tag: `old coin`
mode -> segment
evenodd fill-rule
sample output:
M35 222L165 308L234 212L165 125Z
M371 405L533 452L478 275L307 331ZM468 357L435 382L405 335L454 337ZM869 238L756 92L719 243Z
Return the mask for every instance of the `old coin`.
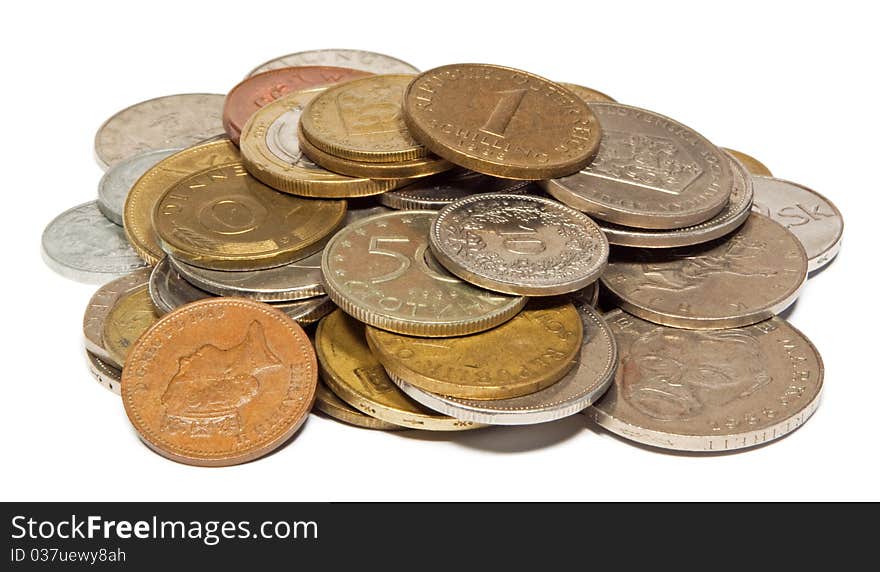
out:
M737 160L745 167L750 174L763 176L772 177L772 173L767 166L757 159L743 152L727 148L722 148L722 150L733 156Z
M361 50L347 49L320 49L293 53L270 60L258 66L248 74L249 76L266 71L283 67L311 65L330 66L336 66L362 70L378 74L389 74L418 73L418 69L410 64L389 55Z
M391 377L404 392L417 401L435 410L460 419L495 425L524 425L551 421L572 415L585 409L604 393L612 382L618 361L615 341L608 326L597 311L589 305L581 304L577 306L583 328L583 341L574 366L561 380L542 390L525 396L496 400L465 400L426 391L408 383L401 378Z
M82 282L100 284L125 275L145 265L128 243L122 228L108 220L97 207L96 201L91 201L72 208L60 214L47 225L41 237L41 247L43 258L48 266L54 271L68 278Z
M132 290L143 286L148 283L151 272L149 268L141 268L127 275L107 283L97 290L88 303L83 319L83 334L87 352L105 361L113 360L103 344L103 331L104 323L108 314L119 298Z
M750 326L726 330L698 331L670 328L647 322L616 309L605 316L618 343L620 362L612 388L587 412L600 425L623 438L664 449L711 452L726 451L758 445L781 437L801 426L818 407L823 381L824 370L821 357L807 338L783 319L775 317Z
M528 181L492 177L464 169L456 169L433 176L419 179L396 190L385 192L378 197L381 203L391 208L405 210L438 210L457 200L477 194L486 193L526 194L533 190L533 184Z
M312 410L316 410L334 419L362 428L380 430L402 430L404 427L383 421L365 414L351 407L332 392L323 382L319 381L317 385L315 402Z
M157 453L178 462L206 466L223 466L246 462L267 454L288 440L304 422L313 404L317 379L317 367L314 353L303 329L284 314L263 303L234 298L216 298L192 304L164 316L132 348L122 379L122 400L128 417L144 442Z
M800 184L780 179L755 175L752 179L754 183L755 195L753 209L783 225L797 237L803 245L809 261L809 271L812 272L828 264L840 250L844 225L841 213L833 203L821 194Z
M104 324L102 334L102 342L111 359L112 365L125 366L128 353L135 342L158 318L158 314L151 300L147 286L143 285L134 289L119 297L107 315Z
M596 102L609 102L616 103L616 100L605 94L597 90L576 84L562 82L559 84L570 90L587 103Z
M206 170L190 176L171 186L157 202L153 214L153 224L163 251L192 265L217 270L253 270L280 266L306 257L321 249L327 238L342 224L346 209L345 201L306 199L277 192L249 175L242 164L237 163Z
M128 193L136 181L148 170L160 161L181 150L179 149L160 149L132 156L115 163L104 175L98 184L98 197L97 206L106 217L117 225L123 225L123 218L124 206Z
M104 387L116 394L120 394L121 377L122 373L120 369L103 360L92 352L86 351L90 372L97 381Z
M461 281L443 269L430 254L428 246L428 233L436 211L397 211L360 220L339 231L325 247L322 262L322 269L328 294L339 307L362 322L395 332L430 337L463 335L489 329L513 317L525 305L525 298L493 293Z
M803 247L795 236L781 225L760 214L753 213L739 229L727 237L699 245L666 250L622 249L615 251L601 280L603 285L617 300L621 308L646 320L674 327L701 329L732 328L759 322L783 310L794 302L807 277L807 258Z
M691 129L671 119L650 111L615 103L595 103L589 105L603 126L603 133L600 147L592 162L578 173L541 183L548 192L562 202L605 221L630 227L653 229L674 229L699 224L713 217L727 205L733 184L733 176L727 156L710 142Z
M581 348L584 332L578 312L571 303L557 300L541 300L532 302L514 318L491 330L467 336L428 339L396 334L373 328L367 328L367 340L376 356L391 376L422 390L442 395L474 400L498 400L532 394L554 384L573 369Z
M406 89L403 104L404 118L407 126L414 136L436 154L456 164L481 173L500 177L535 180L569 175L585 167L598 149L601 129L588 105L571 91L558 84L527 72L499 66L482 64L455 64L432 69L415 78Z
M105 169L126 158L156 149L185 148L223 132L222 115L224 96L216 94L181 94L160 97L138 103L120 111L108 119L99 129L95 137L95 151L99 163Z
M322 377L329 387L342 399L360 411L372 417L403 427L436 431L454 431L478 428L479 424L442 415L421 406L409 398L394 385L366 343L364 325L346 314L337 310L319 323L315 338L315 346Z
M293 93L267 105L254 114L244 126L240 142L242 159L251 174L266 184L278 190L298 195L322 198L344 198L374 195L394 188L402 183L393 179L379 180L343 175L328 170L311 161L300 149L298 129L299 121L305 105L326 88L314 88Z
M371 75L371 73L349 68L326 66L296 66L275 69L250 76L232 88L226 97L223 112L223 126L231 140L238 143L244 125L253 114L264 106L293 92L319 86L339 83Z
M704 243L728 234L740 226L748 217L752 209L753 197L753 187L752 178L739 162L731 159L734 183L727 206L712 218L700 224L679 229L665 230L654 230L626 227L602 221L597 222L611 244L647 248L670 248Z
M552 200L541 197L500 194L486 194L464 198L443 208L433 222L429 238L432 252L446 269L464 280L491 290L511 294L534 296L556 295L576 291L595 281L606 267L609 251L608 242L599 227L586 215Z
M123 212L125 233L131 244L140 256L152 266L165 256L159 245L152 222L152 213L157 202L168 188L193 174L213 167L238 163L241 159L237 147L227 139L217 140L186 149L159 162L135 182L128 194Z

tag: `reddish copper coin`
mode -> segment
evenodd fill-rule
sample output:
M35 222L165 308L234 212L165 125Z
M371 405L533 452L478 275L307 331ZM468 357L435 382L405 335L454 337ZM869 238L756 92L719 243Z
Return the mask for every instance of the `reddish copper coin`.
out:
M248 77L233 88L226 97L223 113L223 126L230 139L238 144L243 127L252 114L265 105L293 92L314 87L344 82L374 74L365 71L341 67L323 66L298 66L275 69Z
M314 351L303 329L282 312L262 303L240 298L224 297L192 303L167 314L139 338L130 351L122 376L121 393L126 413L143 441L158 454L182 463L204 466L223 466L243 463L267 454L287 441L301 426L314 403L317 381L317 365Z

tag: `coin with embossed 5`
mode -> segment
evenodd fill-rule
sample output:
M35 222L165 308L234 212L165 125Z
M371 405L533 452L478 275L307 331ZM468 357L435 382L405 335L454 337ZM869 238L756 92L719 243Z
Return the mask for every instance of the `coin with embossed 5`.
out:
M562 82L559 84L569 89L584 101L589 103L592 102L616 102L616 100L609 96L597 90L576 84Z
M102 343L108 354L113 365L124 366L130 349L136 341L158 318L158 313L151 299L146 285L142 285L124 294L117 299L104 320L102 335Z
M525 194L538 189L528 181L492 177L464 169L455 169L434 176L418 179L396 190L385 192L378 197L381 203L389 207L404 210L419 210L423 209L438 210L455 201L475 194L488 193Z
M797 237L803 245L809 261L809 271L812 272L826 266L838 253L841 245L844 225L841 213L833 203L821 194L800 184L770 177L754 176L755 199L753 209L783 225Z
M392 383L385 371L368 346L365 338L364 325L341 311L337 310L319 323L315 338L315 345L322 378L333 391L346 402L365 414L380 420L407 428L436 431L457 431L477 428L482 426L470 421L464 421L443 415L422 406L408 397Z
M739 229L727 237L701 245L663 250L633 249L619 249L615 251L602 278L602 284L617 300L621 308L650 321L674 327L705 329L738 327L764 320L782 311L794 302L807 277L807 258L803 247L795 236L779 224L760 214L753 213Z
M295 66L337 66L362 70L378 74L418 73L418 68L397 58L384 54L361 50L349 49L319 49L288 54L266 62L257 67L247 75L252 75L277 68Z
M117 395L120 394L121 374L121 369L103 360L99 357L92 353L87 351L86 354L90 372L98 383Z
M112 358L103 345L103 329L105 320L118 299L132 290L146 285L150 277L150 268L142 268L127 275L112 281L99 288L91 298L84 313L83 322L83 333L86 350L105 361L112 361Z
M328 294L339 307L359 320L374 326L396 332L430 337L463 335L489 329L513 317L525 304L525 298L493 293L460 280L445 270L429 253L428 232L437 213L433 211L397 211L362 219L340 230L325 247L322 262L322 269Z
M600 126L587 104L569 89L534 74L501 66L482 64L453 64L426 71L413 80L405 91L403 106L405 123L414 136L436 154L456 164L481 173L501 177L535 180L572 174L585 166L597 151L601 134Z
M350 406L329 389L323 382L319 380L317 387L313 411L318 411L331 418L355 426L368 429L383 430L401 430L405 427L388 423L367 415Z
M650 111L615 103L594 102L589 105L602 124L603 134L598 152L590 164L577 173L541 183L548 192L562 202L605 221L631 227L653 229L675 229L702 223L720 212L728 203L733 184L733 177L727 156L710 142L691 129L669 118Z
M132 349L122 379L122 398L128 417L144 442L157 453L178 462L206 466L221 466L243 463L265 455L286 442L304 422L313 404L317 380L317 364L310 342L300 326L283 313L265 304L239 298L216 298L188 305L166 315L141 337Z
M511 294L543 296L574 292L595 281L606 267L609 251L608 241L597 225L586 215L552 200L541 197L498 194L488 194L464 198L443 208L433 222L429 236L432 252L449 271L467 281L491 290Z
M123 225L123 219L124 205L129 191L137 180L148 170L160 161L171 155L180 151L182 149L160 149L132 156L118 162L105 173L98 185L98 197L97 206L107 218L118 225Z
M616 309L605 316L619 347L620 361L612 388L586 412L603 428L626 439L660 448L690 451L719 452L755 446L780 438L801 426L818 407L823 384L824 369L819 352L804 335L781 318L776 317L742 328L708 331L685 330L656 325Z
M439 339L430 339L396 334L373 328L367 328L367 341L379 360L391 376L424 391L465 399L498 400L531 394L554 384L574 367L581 348L584 333L578 310L570 303L558 300L534 300L517 316L500 326L478 334Z
M728 153L741 163L747 169L750 174L771 177L772 174L769 168L759 160L743 152L728 148L722 148L722 150Z

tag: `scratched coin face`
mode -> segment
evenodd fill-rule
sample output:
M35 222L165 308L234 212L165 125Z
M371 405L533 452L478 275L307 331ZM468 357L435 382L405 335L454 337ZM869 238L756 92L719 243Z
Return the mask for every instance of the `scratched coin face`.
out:
M798 239L781 225L760 214L752 213L745 223L735 232L721 239L700 245L671 249L617 249L600 281L626 311L657 323L675 327L705 329L738 327L764 320L781 311L794 302L807 277L807 257Z
M487 194L462 199L445 207L440 211L431 228L430 241L432 251L443 266L462 279L491 290L512 294L535 296L557 295L578 290L595 281L606 267L609 251L608 242L601 230L589 217L555 201L540 197L499 194Z
M418 73L418 69L410 64L394 57L379 53L361 50L347 49L322 49L306 51L285 55L266 62L257 67L247 75L252 75L273 69L292 66L336 66L361 70L378 74L397 74Z
M100 127L95 137L95 150L98 161L105 169L122 160L151 150L189 147L223 132L222 115L224 96L217 94L180 94L160 97L135 104L115 114Z
M117 225L123 225L123 217L124 205L129 191L137 180L158 162L181 150L179 149L149 151L138 155L132 156L118 162L105 173L99 183L97 206L106 217Z
M824 372L821 356L808 339L784 320L776 317L745 327L724 330L700 331L671 328L648 322L616 309L605 316L617 341L620 359L614 383L605 395L586 412L600 425L623 438L665 449L710 452L726 451L758 445L781 437L801 426L818 407Z
M589 105L601 123L603 133L598 152L590 164L577 173L541 183L548 192L563 203L583 211L601 220L625 226L650 229L675 229L702 223L720 212L728 202L733 184L733 176L729 162L723 152L693 130L671 119L652 112L620 104L594 102Z
M103 327L107 316L119 298L132 290L143 286L149 282L150 268L142 268L127 275L112 281L99 288L91 298L86 308L83 319L83 335L86 348L88 352L105 361L113 361L103 344Z
M134 289L118 298L105 319L102 334L103 345L111 358L111 362L120 366L124 366L130 349L141 335L158 319L158 313L152 302L147 286L144 285Z
M445 270L429 252L428 233L436 211L400 211L366 218L344 228L333 237L324 249L322 268L328 293L339 307L362 322L391 331L429 337L466 335L491 328L513 317L525 304L525 298L493 293L462 281Z
M769 217L790 230L802 243L809 260L809 272L815 271L827 265L837 254L841 245L844 224L841 213L832 202L817 192L802 185L788 181L764 176L753 176L755 195L753 210Z
M525 194L536 189L531 182L493 177L463 169L457 169L429 177L422 178L396 190L389 191L379 195L379 200L385 205L391 208L405 210L438 210L457 200L477 194L486 193Z
M311 344L300 326L283 313L261 303L235 298L216 298L192 304L164 316L133 347L122 378L122 398L127 415L143 441L156 452L178 462L206 466L219 466L243 463L267 454L288 440L304 422L313 404L317 379L317 364Z

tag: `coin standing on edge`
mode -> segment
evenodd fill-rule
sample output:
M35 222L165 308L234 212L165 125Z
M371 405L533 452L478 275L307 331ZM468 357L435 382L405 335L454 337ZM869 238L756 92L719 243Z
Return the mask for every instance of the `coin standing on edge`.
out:
M394 57L379 53L352 49L319 49L288 54L266 62L258 66L247 75L251 76L266 71L283 67L311 65L334 66L356 69L379 74L386 74L419 73L418 69L410 64Z
M111 359L111 364L124 368L129 350L139 337L153 324L158 320L159 315L151 299L147 286L143 285L124 294L117 299L104 321L102 333L102 343Z
M128 193L136 181L147 171L160 161L173 154L180 151L180 149L161 149L132 156L118 162L108 169L99 182L97 206L106 217L117 225L123 226L123 218L124 206Z
M457 200L477 194L489 193L526 194L536 189L530 181L498 178L462 169L457 169L438 174L430 177L417 179L403 187L379 195L379 201L388 207L401 210L438 210Z
M385 422L365 414L353 408L333 393L323 382L319 380L316 391L316 397L313 409L327 416L344 423L366 429L392 431L405 429L405 427Z
M629 440L664 449L709 452L727 451L759 445L786 435L806 422L818 406L823 385L824 369L820 354L804 335L781 318L776 317L742 328L706 331L686 330L656 325L616 309L605 316L617 341L621 361L612 386L586 413L607 430Z
M122 398L126 413L145 444L159 454L178 462L204 466L227 466L246 462L268 454L291 438L306 419L314 401L317 379L316 358L308 338L300 326L283 313L261 303L237 298L217 298L192 304L166 315L144 334L132 349L122 379Z
M103 360L99 357L91 352L87 351L87 359L90 372L97 381L105 388L118 395L120 394L121 376L122 374L121 369Z
M146 285L150 279L151 269L147 268L141 268L127 275L107 283L97 290L88 303L83 319L83 333L85 345L87 352L105 361L112 361L112 358L103 345L103 327L107 316L119 298L134 289Z
M728 148L722 148L722 150L728 153L741 163L747 170L750 174L771 177L773 176L769 168L757 159L743 152Z

